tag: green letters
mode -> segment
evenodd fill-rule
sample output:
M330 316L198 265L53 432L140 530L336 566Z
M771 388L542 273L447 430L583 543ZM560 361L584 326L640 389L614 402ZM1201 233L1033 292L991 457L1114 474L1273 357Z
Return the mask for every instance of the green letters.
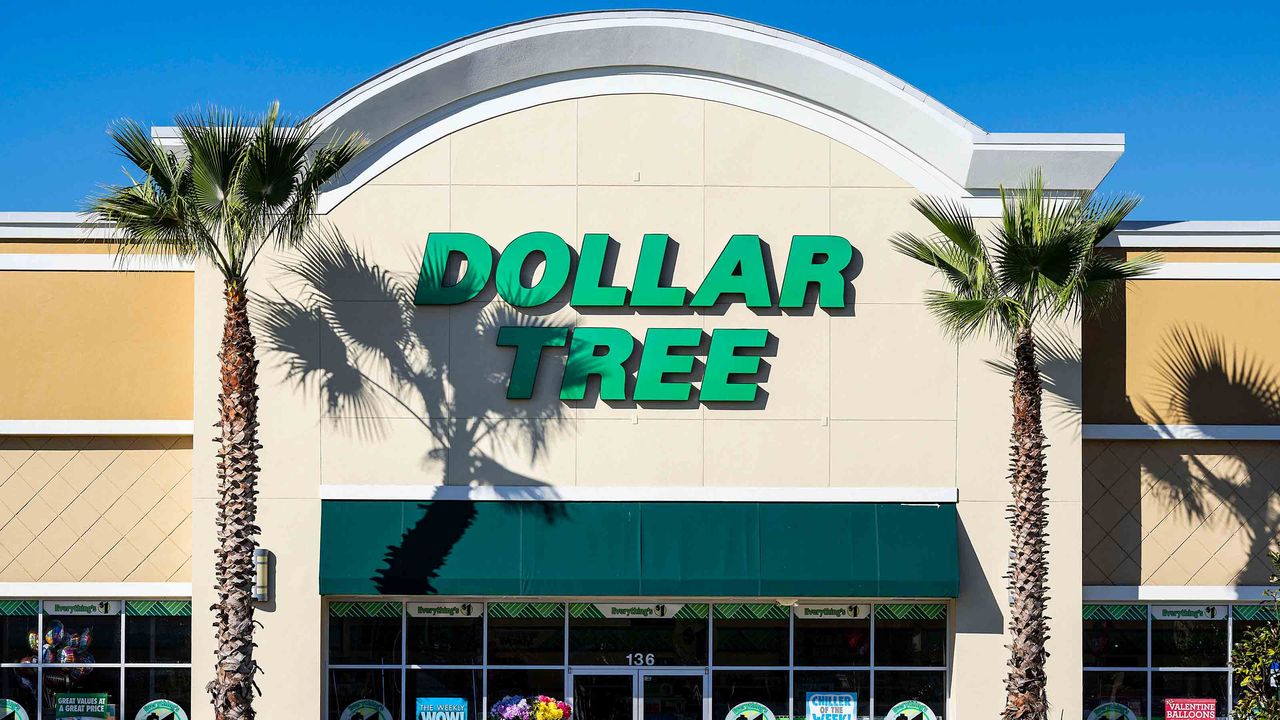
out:
M627 289L613 286L602 285L605 258L610 238L607 233L589 233L584 235L571 301L572 306L622 307L625 303L627 295Z
M498 263L495 281L499 295L511 305L519 307L533 307L547 302L563 289L571 268L571 255L567 243L556 234L548 232L530 232L517 237L502 253ZM524 287L521 276L528 257L535 252L543 253L545 260L542 276L532 287Z
M633 397L637 401L688 401L691 391L691 383L687 381L671 382L665 381L664 376L670 373L692 373L695 358L691 355L671 355L670 350L677 347L694 348L701 344L703 332L700 328L650 328L646 334Z
M532 395L542 353L543 347L561 347L565 345L570 328L566 327L524 326L504 326L499 329L496 345L516 348L506 395L507 399L529 399Z
M623 365L630 357L634 348L634 340L631 334L625 330L617 328L578 327L573 331L560 394L562 400L584 400L588 376L595 375L600 378L600 399L605 400L626 400L626 374ZM605 354L597 354L597 348L605 348Z
M630 304L634 307L680 307L684 305L688 292L686 288L679 286L663 287L660 283L670 237L666 234L644 234L642 242L634 280Z
M803 306L809 285L816 282L819 286L818 304L823 308L843 308L845 304L845 281L843 272L852 260L853 249L851 244L843 237L828 235L795 235L793 239L787 263L779 304L783 308L799 308ZM816 261L819 254L826 257L820 262Z
M712 333L704 375L700 390L700 400L704 402L749 402L755 400L758 389L758 383L730 382L730 375L758 373L762 358L757 355L736 355L736 348L764 348L767 344L769 333L765 328L750 329L715 329Z
M732 236L707 274L690 304L694 307L709 307L715 305L724 294L743 294L747 307L768 307L773 303L764 263L762 242L757 235L739 235Z
M488 282L493 266L492 250L483 238L471 233L451 232L433 232L428 236L413 302L418 305L450 305L465 302L476 297ZM447 286L443 285L449 259L452 253L460 253L465 257L466 265L464 273L455 284Z

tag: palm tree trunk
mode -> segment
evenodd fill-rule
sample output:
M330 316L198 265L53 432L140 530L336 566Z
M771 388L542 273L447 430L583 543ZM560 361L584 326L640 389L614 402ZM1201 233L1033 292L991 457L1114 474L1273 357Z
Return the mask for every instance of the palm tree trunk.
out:
M1041 379L1036 359L1035 340L1030 328L1022 328L1015 338L1014 376L1012 389L1013 413L1011 459L1013 504L1009 507L1012 541L1008 576L1011 608L1009 672L1006 681L1007 700L1004 720L1045 720L1048 710L1045 688L1048 633L1045 612L1048 567L1046 533L1047 528L1045 446L1041 412Z
M220 431L217 470L218 475L217 530L219 546L215 560L217 602L213 607L216 617L216 677L208 684L217 720L253 720L252 702L256 664L253 658L254 607L252 593L254 577L253 554L257 542L256 509L258 465L258 394L254 336L250 328L247 297L243 287L228 283L225 290L226 306L223 337L219 355L221 391L219 397Z

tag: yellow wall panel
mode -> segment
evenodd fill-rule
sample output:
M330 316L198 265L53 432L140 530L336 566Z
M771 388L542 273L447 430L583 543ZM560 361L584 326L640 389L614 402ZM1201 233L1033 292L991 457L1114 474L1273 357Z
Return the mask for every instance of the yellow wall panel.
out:
M1280 334L1269 329L1280 302L1280 282L1255 280L1144 280L1132 283L1116 312L1087 323L1084 330L1084 422L1089 423L1218 424L1280 424Z
M151 419L184 420L192 417L193 292L191 272L20 272L0 272L0 325L5 335L0 347L0 419Z

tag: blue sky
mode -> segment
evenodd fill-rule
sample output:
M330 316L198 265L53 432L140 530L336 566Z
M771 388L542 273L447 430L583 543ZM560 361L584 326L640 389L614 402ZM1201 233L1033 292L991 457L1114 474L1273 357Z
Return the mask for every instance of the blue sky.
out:
M1149 219L1280 219L1280 11L1280 3L1249 0L1242 2L1077 2L1071 3L851 2L821 3L687 0L674 7L722 13L787 29L844 49L895 73L991 132L1125 132L1127 152L1103 185L1104 190L1138 192L1146 199L1134 217ZM337 2L268 2L120 4L67 2L6 4L0 24L5 36L0 52L0 211L77 209L100 183L121 181L122 163L111 151L103 130L116 117L168 125L174 113L208 102L257 112L278 98L287 112L304 115L380 70L453 38L532 16L632 4L562 2Z

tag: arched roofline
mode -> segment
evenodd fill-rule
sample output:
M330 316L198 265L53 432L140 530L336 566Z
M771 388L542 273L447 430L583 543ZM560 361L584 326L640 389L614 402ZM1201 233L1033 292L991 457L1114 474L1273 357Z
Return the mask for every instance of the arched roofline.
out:
M368 179L370 169L435 135L430 126L461 128L461 117L477 123L495 115L571 96L594 85L601 92L649 92L683 94L741 104L749 98L794 111L784 117L821 133L832 121L859 130L867 141L851 145L865 152L868 145L884 145L906 161L885 164L924 191L978 197L999 186L1020 183L1033 168L1043 168L1049 188L1064 190L1092 189L1102 180L1123 151L1122 134L1056 134L988 133L924 93L878 67L842 51L792 33L728 17L684 11L633 10L577 13L541 18L494 28L432 49L372 77L321 108L313 118L326 133L362 132L373 144L363 161L340 178L324 204L331 207Z

